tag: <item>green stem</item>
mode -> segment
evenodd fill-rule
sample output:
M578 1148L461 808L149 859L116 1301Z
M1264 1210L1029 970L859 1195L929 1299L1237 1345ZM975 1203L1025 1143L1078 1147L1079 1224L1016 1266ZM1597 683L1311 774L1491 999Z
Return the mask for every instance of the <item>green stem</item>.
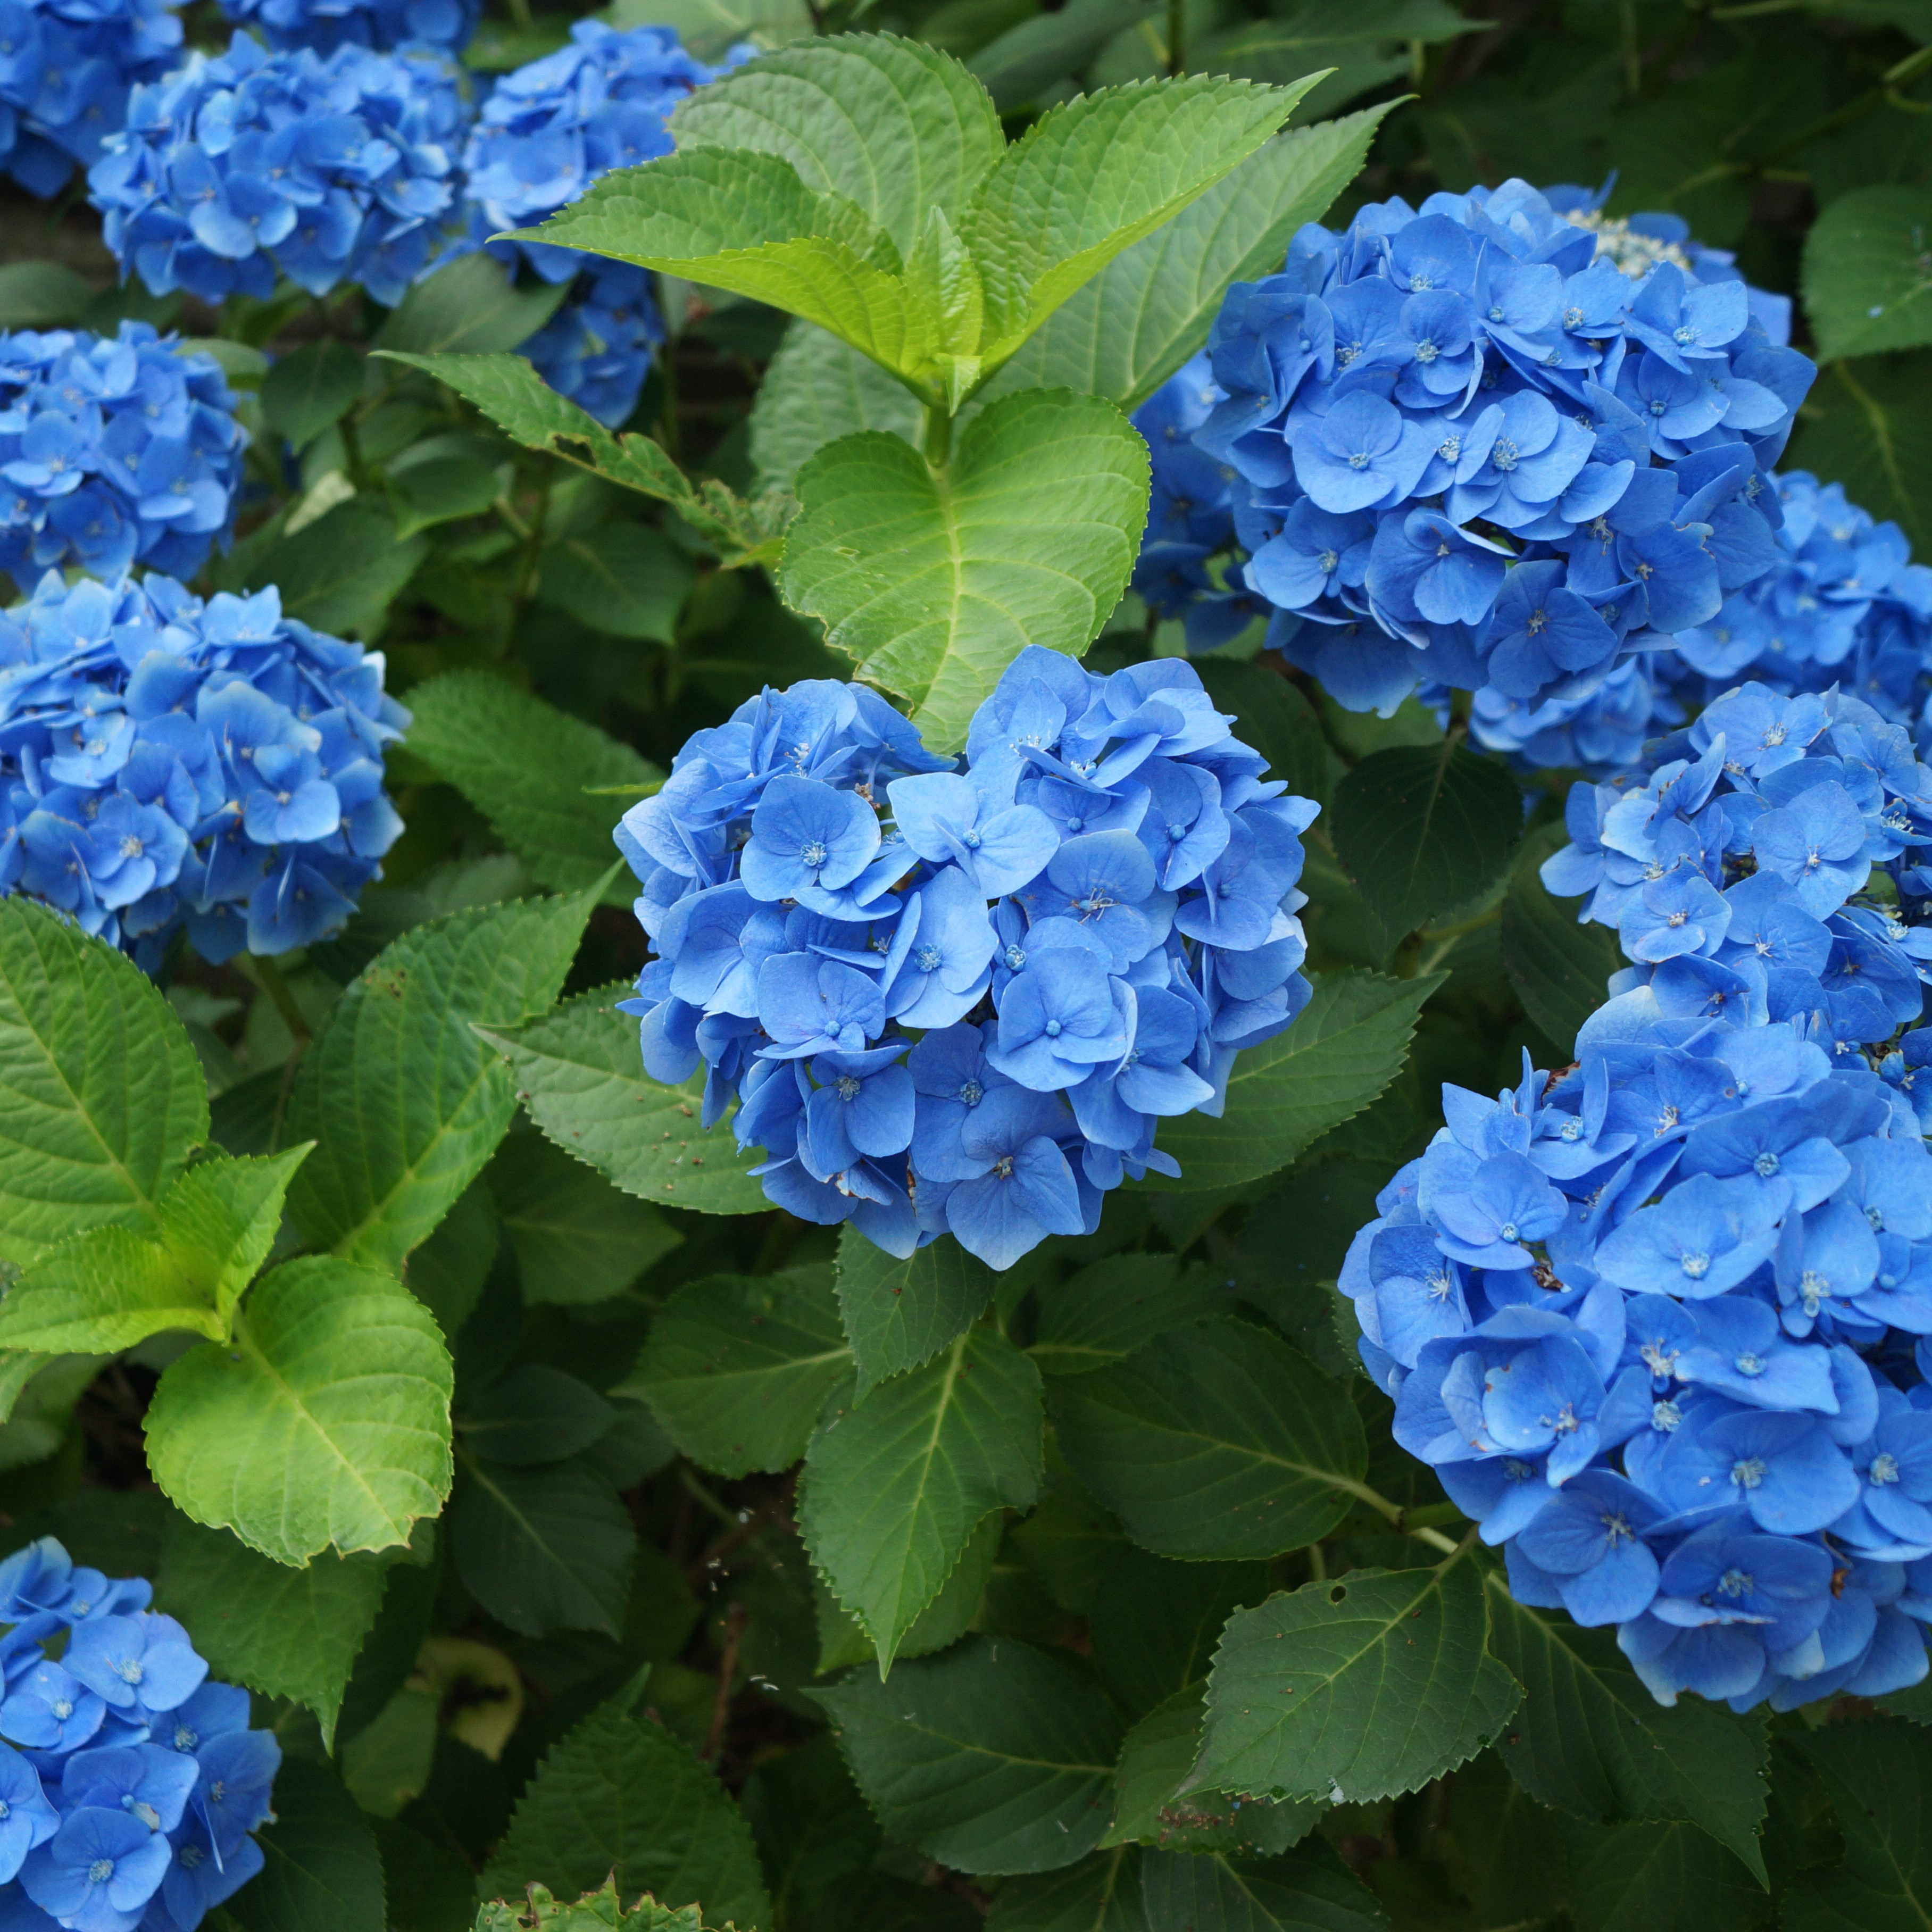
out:
M251 974L261 990L266 994L286 1025L298 1048L311 1038L310 1028L278 966L270 956L248 955Z
M1400 1533L1408 1535L1446 1553L1460 1554L1476 1534L1474 1525L1460 1544L1433 1528L1412 1521L1408 1510L1364 1483L1337 1476L1330 1478L1334 1486L1364 1502Z
M539 565L556 468L556 459L546 457L540 474L536 508L524 537L524 549L519 563L514 598L519 607L527 602L532 595Z
M678 1469L679 1480L686 1492L720 1522L735 1529L739 1522L738 1515L720 1500L698 1478L688 1464L680 1462Z
M359 493L368 488L368 476L360 448L359 436L352 411L340 418L339 425L350 481Z
M934 470L944 469L950 459L953 418L938 406L928 404L925 408L922 447L927 460Z
M1170 77L1178 77L1186 72L1186 34L1184 0L1168 0L1167 14L1167 70Z

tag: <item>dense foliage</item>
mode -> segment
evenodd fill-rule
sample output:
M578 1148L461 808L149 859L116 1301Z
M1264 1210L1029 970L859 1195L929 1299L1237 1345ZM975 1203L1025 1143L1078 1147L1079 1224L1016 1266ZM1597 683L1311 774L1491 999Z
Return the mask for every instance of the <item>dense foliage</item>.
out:
M620 0L594 19L528 0L0 0L0 1924L11 1932L1738 1932L1918 1924L1932 1915L1932 16L1922 0Z

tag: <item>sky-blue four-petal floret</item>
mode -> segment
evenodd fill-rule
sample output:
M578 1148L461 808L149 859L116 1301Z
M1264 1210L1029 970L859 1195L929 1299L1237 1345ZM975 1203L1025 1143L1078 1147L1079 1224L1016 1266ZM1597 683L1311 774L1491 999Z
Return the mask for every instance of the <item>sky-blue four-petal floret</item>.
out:
M178 60L184 37L177 0L0 0L0 165L26 188L44 199L58 194L75 171L98 160L104 138L124 125L130 90L138 83L158 80Z
M636 908L656 954L624 1008L639 1014L646 1070L668 1082L706 1069L704 1120L722 1120L736 1099L738 1142L766 1153L758 1173L774 1202L821 1225L844 1222L896 1256L949 1232L991 1266L1003 1269L1049 1234L1092 1232L1105 1194L1128 1174L1179 1171L1153 1143L1160 1120L1191 1111L1219 1112L1236 1053L1282 1030L1306 1005L1300 837L1318 808L1262 777L1265 760L1236 739L1186 662L1160 659L1100 678L1061 653L1030 646L1009 667L970 724L964 768L926 752L913 725L865 686L817 680L764 694L684 746L662 790L626 813L616 838L643 886Z
M144 1579L113 1580L74 1563L60 1543L47 1537L0 1562L0 1917L14 1932L189 1932L263 1868L264 1856L252 1834L266 1819L281 1754L272 1732L250 1729L248 1692L213 1680L179 1622L150 1610L152 1588ZM48 1659L46 1646L62 1640L59 1661Z
M326 54L350 43L386 52L411 44L428 45L454 55L462 52L474 32L482 11L480 0L222 0L222 10L229 20L253 28L274 50L306 46Z
M136 322L123 322L114 338L70 331L0 334L0 564L27 590L47 568L76 566L102 578L118 577L137 562L185 578L199 569L217 541L225 547L232 533L247 436L236 418L236 402L215 361Z
M356 282L391 306L447 247L458 206L458 166L466 114L458 69L447 56L423 46L385 54L347 43L325 57L304 46L271 54L242 32L220 57L197 54L167 78L134 91L125 123L88 173L91 199L104 213L104 237L127 274L136 274L157 295L181 289L214 302L236 293L266 298L280 274L316 296Z
M0 614L0 892L19 890L46 902L152 966L181 926L202 956L219 962L244 949L268 955L309 944L340 928L402 826L383 786L384 749L408 724L407 713L384 692L382 657L282 616L278 592L217 596L204 604L170 578L65 584L50 571L26 603Z

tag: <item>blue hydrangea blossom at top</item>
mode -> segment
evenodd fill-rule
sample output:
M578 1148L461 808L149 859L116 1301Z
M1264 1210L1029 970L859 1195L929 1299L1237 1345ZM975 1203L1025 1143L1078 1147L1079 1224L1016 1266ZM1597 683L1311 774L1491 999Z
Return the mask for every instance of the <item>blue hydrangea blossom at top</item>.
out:
M387 52L410 44L428 45L452 54L460 53L473 34L481 13L480 0L222 0L222 10L230 20L254 29L274 50L306 46L326 54L350 43Z
M177 0L0 0L0 165L26 188L45 199L58 193L78 166L89 166L99 158L105 138L123 126L131 88L160 78L178 57L184 37Z
M901 1256L945 1232L1000 1269L1050 1234L1092 1231L1105 1193L1127 1174L1178 1171L1153 1142L1160 1118L1220 1108L1235 1054L1282 1030L1306 1004L1299 838L1318 808L1261 777L1265 760L1236 739L1186 663L1162 659L1100 678L1061 653L1033 646L1015 660L971 722L964 770L925 751L912 724L865 686L815 680L762 695L685 746L663 790L626 814L617 841L643 886L636 909L656 952L625 1010L639 1013L646 1070L670 1082L706 1068L705 1124L738 1103L736 1138L768 1154L758 1174L777 1204L822 1225L850 1220L877 1245Z
M1231 290L1209 338L1209 367L1220 394L1191 440L1227 471L1226 520L1246 560L1226 572L1227 586L1273 608L1269 640L1351 708L1389 710L1419 685L1474 691L1476 735L1498 748L1516 748L1594 705L1617 718L1618 681L1634 657L1717 614L1726 596L1773 567L1778 502L1766 480L1815 371L1785 340L1789 304L1748 288L1724 256L1603 221L1585 196L1510 182L1498 189L1366 206L1344 234L1310 225L1294 238L1283 273ZM1174 412L1174 400L1158 396L1142 416ZM1205 513L1186 542L1210 540Z
M350 44L324 57L304 47L272 54L240 32L221 56L194 56L177 73L134 93L124 129L88 173L92 200L104 213L104 236L127 274L136 274L154 294L182 289L213 302L236 293L266 298L280 274L316 296L358 282L380 302L393 306L446 245L457 206L456 167L466 112L454 64L428 48L380 54Z
M584 193L604 173L670 153L668 115L715 72L686 53L670 29L652 26L621 31L586 20L572 26L571 44L503 76L490 94L470 134L464 160L472 206L472 238L508 262L525 262L546 281L572 284L568 296L546 327L520 346L549 384L608 424L620 424L632 412L663 329L644 268L550 244L488 242L494 233L536 225Z
M382 657L283 617L275 590L199 601L170 578L68 585L50 572L26 603L0 614L0 892L19 890L45 901L151 965L178 926L204 957L219 962L243 949L268 955L308 944L340 928L402 826L383 788L383 752L409 720L384 691Z
M0 1562L0 1921L12 1932L189 1932L262 1868L264 1856L252 1833L267 1819L281 1752L272 1732L250 1729L248 1692L214 1680L180 1622L149 1610L153 1590L146 1579L115 1580L74 1563L63 1546L50 1537L28 1545ZM58 1662L46 1653L58 1638Z
M232 530L246 435L235 417L236 400L212 357L184 352L145 323L123 322L115 339L67 331L0 335L0 563L25 590L48 568L74 565L104 578L120 575L137 561L184 578L200 568L216 540L226 546Z

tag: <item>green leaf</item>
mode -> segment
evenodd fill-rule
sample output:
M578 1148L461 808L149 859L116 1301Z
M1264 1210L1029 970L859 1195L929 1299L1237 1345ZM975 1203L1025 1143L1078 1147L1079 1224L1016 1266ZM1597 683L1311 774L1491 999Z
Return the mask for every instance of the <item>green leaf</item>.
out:
M652 1207L618 1190L594 1170L540 1136L526 1131L512 1135L500 1149L484 1175L500 1224L517 1256L520 1289L526 1305L589 1306L610 1300L682 1242L683 1237Z
M623 28L648 23L672 26L686 48L699 60L716 63L736 43L748 40L766 48L814 34L817 30L804 0L614 0L608 14L613 25Z
M477 1915L474 1932L706 1932L696 1904L675 1910L664 1906L646 1894L627 1910L619 1897L614 1880L608 1878L603 1887L572 1904L560 1903L544 1886L532 1883L525 1898L513 1904L501 1901L485 1904Z
M1061 1448L1076 1474L1120 1519L1131 1538L1154 1552L1188 1559L1269 1557L1317 1540L1348 1514L1367 1464L1361 1423L1346 1392L1280 1336L1246 1322L1222 1319L1162 1334L1115 1367L1054 1382L1052 1405Z
M1210 656L1199 666L1203 680L1217 708L1235 715L1235 735L1264 754L1269 761L1269 776L1285 782L1290 794L1328 805L1334 764L1315 709L1298 686L1259 663L1224 662Z
M1004 152L1005 141L992 98L962 64L938 50L889 34L847 35L795 44L728 72L681 104L672 123L680 148L699 144L777 155L790 164L809 190L835 192L860 208L890 237L901 257L909 257L932 207L955 213Z
M480 1179L464 1191L432 1234L407 1256L402 1275L413 1294L430 1310L446 1336L453 1339L459 1334L481 1297L499 1246L499 1229L487 1191Z
M878 432L845 438L818 452L796 478L802 509L788 537L781 588L792 608L826 620L828 643L854 658L862 675L908 698L927 744L940 750L962 743L968 719L1009 663L1030 643L1079 654L1097 634L1124 590L1147 512L1149 470L1145 443L1111 404L1063 391L1036 390L1006 397L966 425L950 465L939 474L898 436Z
M514 1025L544 1011L557 997L596 895L594 890L568 897L519 902L459 912L416 927L388 946L342 995L302 1059L291 1097L286 1132L321 1142L290 1188L290 1211L310 1243L374 1264L395 1268L430 1232L484 1166L508 1126L518 1098L508 1072L474 1030L479 1022Z
M1762 1881L1766 1874L1757 1834L1765 1814L1767 1743L1762 1717L1738 1717L1718 1706L1688 1697L1667 1708L1658 1704L1626 1663L1610 1630L1580 1628L1563 1615L1516 1604L1499 1569L1486 1572L1493 1652L1524 1687L1524 1701L1500 1743L1501 1754L1519 1784L1537 1799L1591 1820L1681 1820L1695 1824L1742 1859Z
M958 1870L974 1874L1043 1872L1072 1864L1094 1849L1106 1825L1108 1788L1120 1739L1120 1724L1103 1693L1066 1654L1038 1650L1010 1639L973 1636L936 1657L905 1661L884 1682L862 1670L836 1687L811 1694L831 1714L840 1745L866 1797L889 1834Z
M794 318L760 383L750 418L751 454L762 485L790 489L798 471L818 449L844 436L863 430L896 434L910 446L920 435L921 406L905 387L875 363L824 329Z
M1144 1185L1162 1191L1226 1188L1262 1177L1288 1166L1323 1134L1366 1109L1394 1080L1404 1064L1418 1012L1443 979L1439 974L1400 981L1353 968L1316 976L1310 1004L1283 1033L1239 1054L1228 1083L1223 1110L1219 1118L1193 1113L1161 1121L1156 1143L1182 1166L1179 1180L1150 1176Z
M1264 81L1283 81L1317 69L1331 70L1307 98L1306 112L1325 115L1403 74L1409 67L1412 44L1429 45L1480 29L1487 23L1466 18L1442 0L1303 0L1302 4L1274 9L1275 16L1208 36L1190 55L1214 72L1242 75Z
M464 1402L458 1425L466 1448L494 1463L519 1467L560 1461L591 1448L610 1430L617 1412L586 1382L544 1362L526 1362L512 1368L502 1380Z
M1171 220L1115 258L1022 344L981 394L985 401L1024 386L1064 387L1104 396L1131 412L1202 346L1229 284L1278 272L1292 237L1304 223L1318 220L1360 170L1390 103L1310 128L1291 130L1271 140ZM1263 673L1208 658L1199 667L1211 690L1218 674ZM1058 14L1040 15L1029 26L1066 20L1082 3L1071 0ZM1298 784L1277 758L1276 771L1304 796L1323 796ZM896 422L850 422L841 428L899 427ZM1251 719L1243 712L1249 742L1256 742ZM775 363L765 377L768 389L779 366ZM1271 680L1298 698L1284 680Z
M1126 1847L1100 1851L1056 1872L1016 1878L1000 1884L985 1924L986 1932L1148 1932L1142 1906L1139 1851ZM1082 4L1082 0L1070 0L1070 7Z
M1576 1838L1598 1841L1580 1860L1573 1886L1574 1919L1578 1932L1743 1932L1765 1925L1763 1888L1731 1855L1693 1825L1666 1823L1628 1826L1599 1832L1571 1828ZM1786 1904L1780 1907L1780 1925L1798 1932L1807 1924L1802 1914ZM1862 1916L1851 1922L1862 1932L1880 1932L1883 1919ZM1903 1924L1922 1928L1925 1918L1916 1912Z
M1022 19L974 52L968 64L988 88L1003 115L1033 104L1043 93L1049 98L1070 74L1082 73L1109 40L1141 19L1152 19L1155 8L1141 0L1070 0L1054 11L1035 14Z
M1443 1568L1394 1571L1360 1568L1334 1582L1316 1581L1235 1615L1227 1626L1212 1670L1202 1750L1191 1780L1194 1786L1270 1796L1363 1802L1411 1791L1466 1760L1493 1738L1522 1696L1515 1678L1485 1651L1487 1623L1482 1578L1474 1563L1458 1561Z
M1324 1844L1273 1858L1241 1858L1149 1851L1142 1856L1142 1884L1148 1932L1189 1932L1189 1928L1214 1928L1215 1932L1383 1932L1388 1923L1375 1897Z
M398 538L406 538L442 524L481 515L490 508L503 492L509 466L500 459L508 454L500 450L442 455L392 466L384 479L389 494Z
M898 1655L903 1659L944 1650L965 1633L980 1613L986 1586L997 1561L1005 1526L1004 1513L996 1512L982 1520L939 1593L913 1622L900 1642ZM824 1676L853 1665L874 1662L874 1647L861 1625L842 1608L821 1576L814 1576L815 1605L820 1637L816 1675Z
M1031 1364L1001 1336L980 1328L968 1330L933 1361L874 1388L866 1398L823 1423L807 1450L798 1522L814 1564L874 1642L882 1672L890 1666L903 1636L940 1592L977 1526L994 1510L1030 1508L1038 1496L1042 1466L1042 1422L1040 1376Z
M638 1538L627 1508L610 1481L578 1460L560 1461L537 1468L514 1467L466 1456L450 1519L450 1550L464 1586L490 1616L525 1636L541 1636L560 1628L597 1630L614 1639L620 1633Z
M1092 1264L1055 1286L1041 1286L1034 1341L1028 1352L1042 1374L1052 1376L1076 1375L1116 1364L1159 1334L1227 1310L1226 1300L1205 1266L1183 1270L1176 1257L1166 1254L1126 1254Z
M308 344L272 364L262 381L260 394L264 426L298 451L353 407L362 394L366 369L365 358L347 344L328 337Z
M514 350L544 326L570 290L568 280L518 289L512 271L485 253L460 256L410 290L380 329L376 344L382 350L418 354L482 354Z
M987 317L982 359L994 367L1113 258L1171 218L1254 154L1278 130L1314 79L1278 90L1200 74L1178 80L1136 83L1078 98L1051 110L1008 150L979 187L960 230L983 280Z
M1921 554L1932 547L1932 350L1837 363L1825 371L1807 399L1784 467L1806 469L1842 483L1847 496L1879 520L1896 520Z
M514 1895L538 1879L566 1897L593 1888L611 1876L626 1898L647 1889L661 1904L675 1908L701 1901L707 1918L749 1928L772 1925L770 1910L752 1837L729 1796L686 1748L659 1726L628 1714L622 1696L599 1707L551 1748L539 1765L482 1880L483 1889L497 1896Z
M839 1313L858 1372L856 1394L862 1398L878 1382L926 1362L970 1326L992 1298L996 1280L990 1270L953 1241L933 1242L903 1261L888 1256L848 1225L839 1239L836 1281Z
M0 329L40 329L74 323L95 296L94 286L74 269L55 261L29 260L9 262L0 267Z
M677 615L691 587L693 573L689 562L655 530L634 523L611 523L547 545L543 553L538 593L541 602L567 613L595 632L626 639L669 643L674 635Z
M432 1317L394 1280L341 1259L314 1256L288 1263L267 1274L251 1293L230 1346L198 1346L175 1360L163 1374L146 1417L148 1458L156 1482L184 1514L210 1527L225 1527L277 1562L297 1566L332 1544L345 1554L406 1544L414 1521L437 1512L451 1485L448 1407L453 1379L448 1354Z
M128 958L34 901L17 895L0 899L0 1260L27 1264L72 1234L110 1226L159 1232L158 1198L208 1132L207 1085L187 1034L152 980Z
M1436 746L1395 747L1376 752L1353 767L1337 786L1327 824L1338 856L1377 918L1390 947L1431 918L1474 899L1504 872L1522 830L1522 794L1515 781L1498 761L1477 756L1445 740Z
M1816 1772L1832 1801L1844 1846L1843 1864L1797 1872L1780 1888L1780 1925L1790 1932L1920 1932L1932 1919L1932 1836L1928 1834L1924 1797L1932 1781L1932 1736L1896 1719L1833 1724L1814 1732L1794 1733L1786 1742Z
M1546 890L1538 874L1541 863L1568 842L1567 830L1559 824L1541 829L1528 840L1514 868L1502 913L1502 951L1510 980L1532 1019L1554 1046L1568 1054L1582 1024L1607 998L1606 982L1624 964L1614 928L1579 921L1580 902L1556 898Z
M1825 206L1805 237L1802 290L1821 362L1932 344L1932 245L1927 236L1932 223L1932 194L1920 187L1874 184L1840 196Z
M408 752L435 769L488 818L499 839L517 854L537 884L562 890L578 890L602 878L613 862L612 832L623 807L617 798L587 795L586 787L645 785L664 776L628 746L488 670L455 670L411 687Z
M343 1558L324 1552L299 1570L286 1568L252 1550L226 1531L207 1529L171 1512L157 1588L161 1605L187 1625L214 1674L272 1696L286 1697L315 1712L326 1748L332 1748L338 1709L358 1654L377 1615L388 1581L390 1561L370 1554Z
M659 1311L637 1366L614 1393L646 1402L678 1447L705 1468L730 1477L787 1469L803 1454L826 1401L850 1372L851 1354L841 1330L830 1269L815 1264L770 1277L717 1276L686 1285Z
M770 1206L760 1186L747 1172L764 1159L762 1150L739 1149L725 1123L706 1130L698 1124L704 1083L701 1072L680 1087L664 1087L642 1070L636 1019L616 1011L615 1002L633 990L626 983L578 996L513 1035L488 1031L484 1036L506 1058L520 1100L534 1122L559 1148L591 1165L623 1191L670 1207L723 1215L755 1211Z
M380 631L390 606L428 552L428 540L420 536L400 539L386 501L374 495L350 496L292 535L283 535L274 524L243 541L215 572L221 588L249 592L272 586L280 590L284 616L333 634L371 637Z
M1105 1684L1124 1712L1137 1720L1179 1691L1206 1678L1221 1631L1236 1609L1260 1603L1269 1592L1267 1569L1262 1563L1181 1562L1165 1560L1130 1545L1122 1545L1106 1557L1089 1622L1092 1655Z
M226 1909L248 1932L383 1932L387 1922L381 1860L368 1822L327 1764L291 1756L285 1760L274 1779L273 1820L256 1834L266 1859L262 1872L235 1894Z

